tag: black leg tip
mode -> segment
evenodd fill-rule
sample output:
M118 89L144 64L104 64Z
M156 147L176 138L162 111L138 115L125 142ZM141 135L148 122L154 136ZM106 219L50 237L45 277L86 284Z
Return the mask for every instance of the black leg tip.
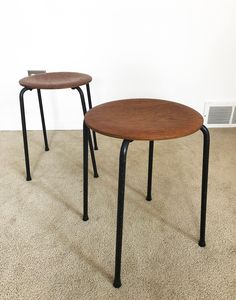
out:
M89 219L89 217L87 216L83 216L83 221L88 221Z
M198 245L201 247L205 247L206 245L205 241L203 241L199 240Z
M98 178L99 177L98 173L94 173L94 178Z
M98 150L98 146L94 146L94 150Z
M49 151L49 147L45 147L45 151Z
M26 179L26 181L31 181L32 180L31 176L28 176Z
M114 281L113 286L116 288L120 288L121 286L121 281Z
M150 196L146 196L146 200L149 201L153 200L152 199L152 197Z

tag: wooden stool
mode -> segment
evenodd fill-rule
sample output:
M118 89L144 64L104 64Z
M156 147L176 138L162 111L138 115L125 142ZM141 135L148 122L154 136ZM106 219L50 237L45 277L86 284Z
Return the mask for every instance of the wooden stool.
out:
M26 125L24 103L24 93L29 90L37 89L42 124L45 147L45 151L49 150L44 116L42 100L41 93L41 89L63 89L68 88L75 89L79 92L81 100L84 116L87 111L83 92L80 86L86 85L89 109L92 109L92 104L89 84L93 78L86 74L71 72L55 72L53 73L46 73L29 76L24 78L19 81L20 85L24 87L21 91L19 96L20 100L21 115L24 149L25 156L26 174L26 180L29 181L31 180L30 166L29 159L28 146ZM92 161L94 173L94 177L98 177L97 169L96 164L91 137L89 132L89 142ZM97 143L95 132L93 132L94 149L98 150Z
M83 157L84 163L83 173L84 187L83 220L88 221L88 150L89 128L101 134L112 137L119 138L123 140L120 151L119 166L118 195L117 218L116 249L114 287L119 288L121 284L120 274L121 268L122 234L125 187L126 160L129 143L135 140L142 140L149 141L149 160L148 169L147 200L151 200L153 154L154 141L170 139L182 137L192 134L201 129L204 138L203 153L202 183L201 202L200 235L199 246L204 247L205 243L206 208L207 196L208 168L210 138L208 130L203 124L203 118L198 112L184 105L177 103L168 101L152 99L129 99L110 102L97 106L92 109L85 115L84 126L84 139L83 137L84 151Z

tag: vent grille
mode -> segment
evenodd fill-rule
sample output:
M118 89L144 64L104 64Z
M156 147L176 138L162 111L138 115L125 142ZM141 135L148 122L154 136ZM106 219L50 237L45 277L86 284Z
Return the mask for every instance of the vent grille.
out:
M233 107L227 106L221 106L223 107L217 106L213 106L209 108L208 119L208 124L229 124L232 112Z
M232 120L232 124L235 124L236 126L236 107L235 107Z
M46 71L44 70L28 70L28 76L30 76L38 74L46 73Z
M233 103L223 103L215 102L217 103L210 102L205 104L205 113L204 111L205 123L211 127L236 127L236 101Z

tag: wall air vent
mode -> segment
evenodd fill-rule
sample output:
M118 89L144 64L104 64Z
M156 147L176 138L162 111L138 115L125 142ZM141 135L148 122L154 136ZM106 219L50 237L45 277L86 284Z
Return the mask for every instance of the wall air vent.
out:
M28 71L28 76L30 76L38 74L46 73L46 70L28 70L27 73Z
M232 119L232 124L235 124L236 127L236 105L235 107Z
M209 127L236 127L236 101L231 103L219 102L209 102L205 104L204 114L205 124Z

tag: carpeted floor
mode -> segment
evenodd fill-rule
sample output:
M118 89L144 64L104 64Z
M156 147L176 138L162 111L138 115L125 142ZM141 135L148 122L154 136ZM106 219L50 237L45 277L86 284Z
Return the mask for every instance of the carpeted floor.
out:
M122 264L122 288L114 289L112 285L114 269L118 160L120 140L110 138L98 135L99 149L96 154L100 178L93 178L90 164L89 191L89 222L83 222L81 218L82 208L82 131L48 131L50 152L43 152L42 132L29 132L31 168L33 181L25 182L23 149L21 132L0 132L0 299L136 299L218 299L235 299L235 214L236 184L236 129L211 129L211 143L206 248L198 247L202 146L202 137L201 132L185 138L155 143L153 186L153 199L150 203L145 200L147 173L148 142L135 142L131 144L128 153Z

